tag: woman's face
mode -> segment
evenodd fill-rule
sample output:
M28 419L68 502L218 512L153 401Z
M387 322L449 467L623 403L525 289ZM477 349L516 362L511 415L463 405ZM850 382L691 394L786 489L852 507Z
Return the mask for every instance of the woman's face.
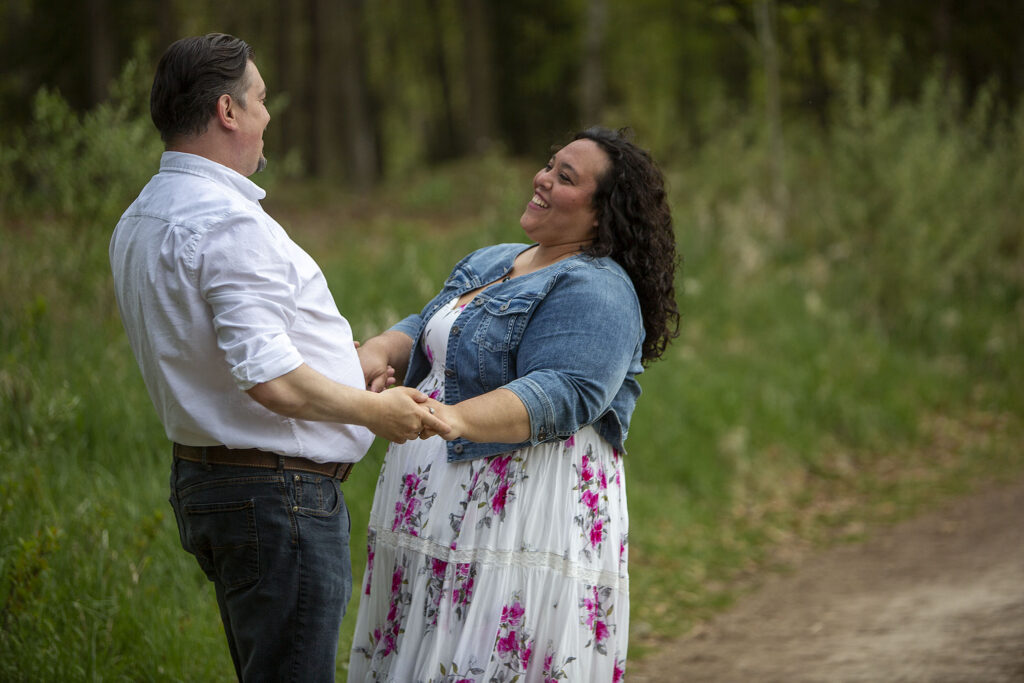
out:
M593 239L597 222L592 202L599 178L609 169L610 162L605 152L592 139L575 140L558 151L534 177L533 185L534 193L520 220L523 229L532 240L544 247L555 247L587 242Z

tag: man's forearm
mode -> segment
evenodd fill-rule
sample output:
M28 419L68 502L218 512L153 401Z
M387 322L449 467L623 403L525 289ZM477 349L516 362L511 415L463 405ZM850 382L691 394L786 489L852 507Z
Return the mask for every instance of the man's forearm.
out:
M403 388L377 393L353 388L333 381L304 364L298 368L277 378L257 385L247 391L250 397L271 411L288 417L305 420L338 422L365 426L379 436L398 443L414 437L425 427L444 433L448 431L448 425L432 414L422 404L426 397L415 390Z

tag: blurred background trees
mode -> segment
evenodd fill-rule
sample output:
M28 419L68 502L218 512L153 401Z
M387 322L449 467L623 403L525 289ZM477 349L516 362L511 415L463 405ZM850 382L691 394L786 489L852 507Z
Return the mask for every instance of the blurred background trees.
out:
M162 49L176 38L213 31L232 32L251 43L271 92L275 119L267 132L269 154L289 158L295 175L342 181L358 189L409 170L493 149L513 155L544 156L550 143L585 125L631 126L660 159L678 159L735 115L758 111L772 149L775 202L785 201L781 179L786 129L798 125L830 126L845 67L855 63L867 76L885 72L896 100L919 97L922 83L937 70L942 79L962 86L966 106L987 86L999 106L1015 107L1024 87L1024 3L1016 0L569 0L563 2L467 0L252 0L244 4L189 0L1 0L0 5L0 106L5 123L0 140L31 120L33 95L43 86L64 96L73 110L86 111L108 100L113 82L131 58L140 57L140 76L147 79Z
M770 546L835 528L856 530L873 513L891 516L990 476L1017 476L1024 468L1024 109L1024 0L252 0L242 3L185 0L0 0L0 419L0 680L218 680L231 669L209 584L183 551L166 508L167 448L118 319L106 250L115 221L156 169L162 146L148 115L148 94L157 57L176 38L221 30L249 40L270 91L271 123L266 133L268 209L320 262L343 311L361 338L385 328L432 296L457 257L483 244L524 239L516 221L550 145L584 125L629 126L665 169L679 247L687 262L676 282L684 329L661 363L642 376L644 394L630 432L631 652L664 642L726 602L727 580L771 560ZM363 528L383 450L379 442L345 487L355 530ZM339 652L347 652L356 611L351 605ZM354 541L354 567L366 556Z

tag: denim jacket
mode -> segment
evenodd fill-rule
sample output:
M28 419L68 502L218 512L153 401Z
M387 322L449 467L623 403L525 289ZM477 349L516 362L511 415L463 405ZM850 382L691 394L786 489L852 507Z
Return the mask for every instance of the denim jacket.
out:
M494 281L464 308L451 329L445 361L445 404L452 404L501 388L514 392L526 407L530 422L531 439L519 444L471 442L461 438L448 442L448 461L459 461L497 454L558 439L565 440L584 426L594 424L599 434L621 453L640 388L636 378L642 371L641 354L644 331L639 302L629 276L613 259L575 255L537 271L502 282L497 282L511 271L515 257L529 245L505 244L482 248L457 263L441 290L419 314L412 315L392 327L415 339L404 384L416 387L428 374L431 366L419 342L427 321L448 301Z

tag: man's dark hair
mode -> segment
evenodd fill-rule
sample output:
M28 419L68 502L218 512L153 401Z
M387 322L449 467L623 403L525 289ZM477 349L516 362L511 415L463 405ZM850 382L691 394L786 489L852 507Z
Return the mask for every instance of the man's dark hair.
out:
M252 59L254 51L245 41L226 34L212 33L207 35L181 39L169 46L158 63L151 92L150 106L151 116L165 144L169 144L181 137L201 134L205 131L211 118L216 112L216 104L221 95L228 94L245 108L245 93L248 86L244 77L248 61Z

